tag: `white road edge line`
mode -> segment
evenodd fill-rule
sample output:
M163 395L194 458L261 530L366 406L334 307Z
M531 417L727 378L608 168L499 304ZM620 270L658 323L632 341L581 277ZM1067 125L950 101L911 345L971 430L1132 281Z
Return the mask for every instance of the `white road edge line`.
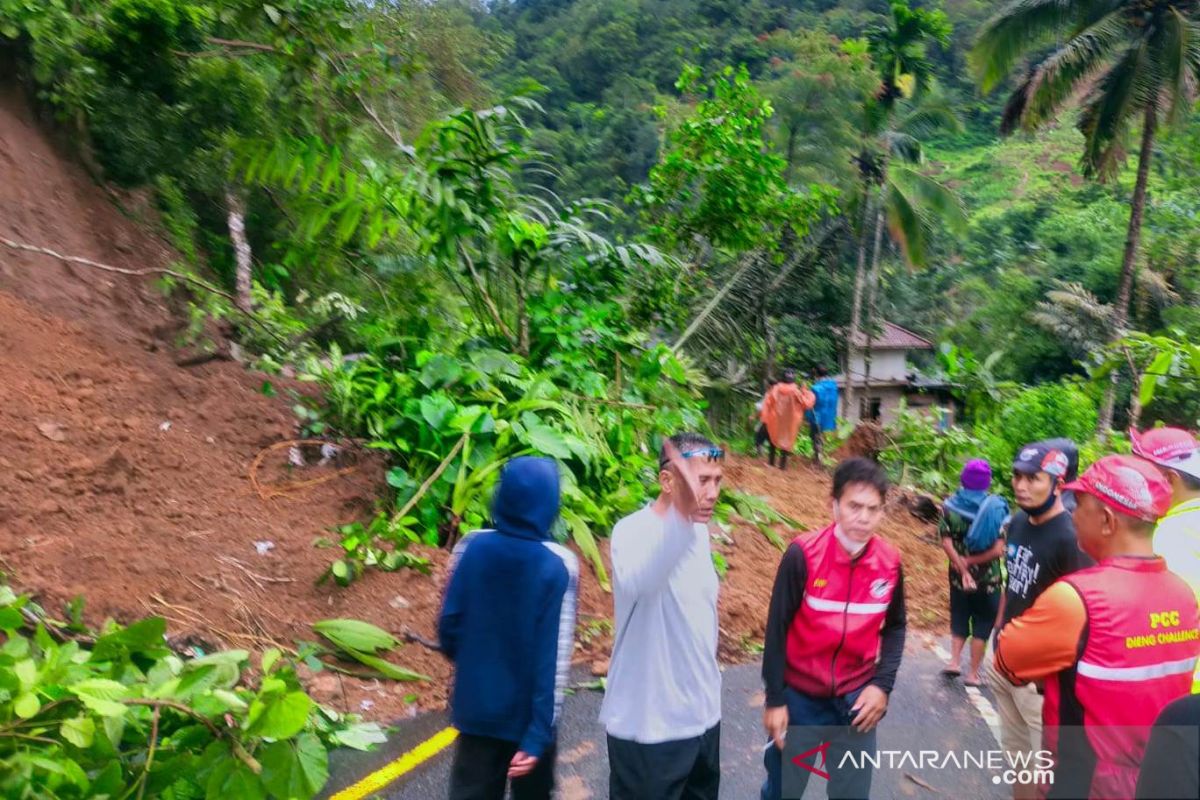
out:
M1000 719L993 705L982 693L977 687L965 686L966 693L973 706L987 725L998 746L1002 741L1002 737ZM949 666L951 661L951 655L937 640L927 637L925 641L930 650L940 659Z

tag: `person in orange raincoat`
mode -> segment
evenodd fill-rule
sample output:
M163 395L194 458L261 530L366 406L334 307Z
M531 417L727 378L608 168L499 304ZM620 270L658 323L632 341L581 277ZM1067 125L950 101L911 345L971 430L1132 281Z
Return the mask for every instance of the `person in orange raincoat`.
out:
M769 465L775 466L776 449L780 454L780 470L786 470L787 460L795 445L796 439L806 411L814 407L816 400L812 391L806 387L796 383L794 369L784 371L782 380L770 389L765 399L761 417L769 435Z

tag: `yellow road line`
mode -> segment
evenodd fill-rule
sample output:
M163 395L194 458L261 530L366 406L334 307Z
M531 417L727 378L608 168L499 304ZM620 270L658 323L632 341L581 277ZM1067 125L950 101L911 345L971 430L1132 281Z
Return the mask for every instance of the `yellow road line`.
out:
M331 796L330 800L360 800L370 794L380 790L435 756L454 742L458 735L458 731L451 727L447 727L395 760L350 786Z

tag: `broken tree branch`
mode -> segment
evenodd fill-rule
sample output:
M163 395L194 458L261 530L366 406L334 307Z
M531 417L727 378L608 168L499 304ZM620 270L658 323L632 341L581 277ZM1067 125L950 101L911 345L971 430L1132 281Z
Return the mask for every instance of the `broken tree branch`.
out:
M286 345L288 341L274 331L253 314L244 311L239 307L238 300L234 295L193 276L180 272L164 268L132 269L117 267L81 257L61 254L51 249L16 241L0 236L0 244L12 249L45 255L65 263L82 265L106 272L132 277L148 277L163 274L231 301L236 312L242 315L280 343Z
M0 243L12 249L21 250L46 255L64 262L79 264L108 272L134 277L145 277L153 275L166 275L199 287L237 303L237 299L234 295L187 274L163 268L131 269L117 267L75 256L64 255L50 249L11 240L0 236Z
M417 491L400 510L391 519L400 521L417 503L446 469L458 454L467 441L469 434L464 433L455 446L437 468L424 482Z

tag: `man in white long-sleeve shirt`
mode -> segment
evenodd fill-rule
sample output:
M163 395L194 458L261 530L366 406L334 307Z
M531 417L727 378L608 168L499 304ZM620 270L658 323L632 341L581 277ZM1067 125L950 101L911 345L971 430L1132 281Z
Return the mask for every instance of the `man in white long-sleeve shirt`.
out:
M721 677L717 660L717 611L718 579L713 566L707 524L713 513L722 478L724 453L700 434L682 433L668 439L660 456L660 496L653 504L619 521L611 538L616 629L614 646L600 718L608 733L611 800L716 800L720 781L719 752Z

